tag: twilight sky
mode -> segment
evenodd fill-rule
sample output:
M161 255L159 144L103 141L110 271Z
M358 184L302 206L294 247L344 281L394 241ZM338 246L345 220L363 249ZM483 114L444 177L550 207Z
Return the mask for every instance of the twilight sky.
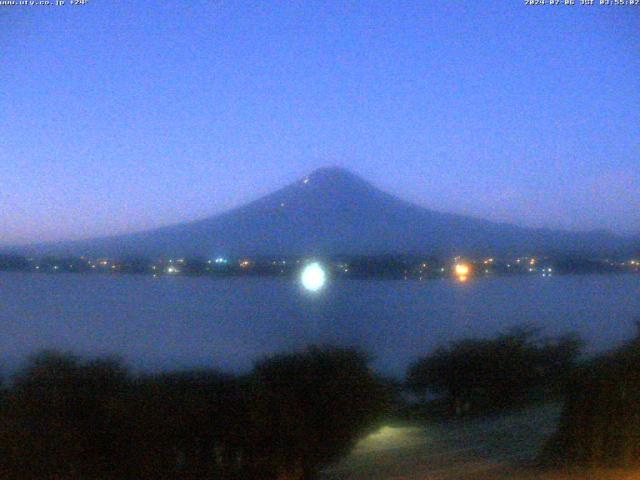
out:
M640 232L640 7L560 6L529 7L519 0L465 2L293 1L248 2L215 0L110 2L93 0L81 7L0 7L0 244L80 238L138 230L208 216L264 195L324 165L342 165L391 193L430 208L525 225L582 229L605 228L620 232Z

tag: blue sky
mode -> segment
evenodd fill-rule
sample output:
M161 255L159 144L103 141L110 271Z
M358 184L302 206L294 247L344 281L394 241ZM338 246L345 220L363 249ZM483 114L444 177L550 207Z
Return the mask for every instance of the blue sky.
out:
M640 8L627 6L528 7L519 1L444 2L313 1L247 2L215 1L163 2L110 2L91 0L82 7L0 7L0 244L80 238L138 230L207 216L257 198L328 164L346 167L387 191L426 207L523 225L640 232Z

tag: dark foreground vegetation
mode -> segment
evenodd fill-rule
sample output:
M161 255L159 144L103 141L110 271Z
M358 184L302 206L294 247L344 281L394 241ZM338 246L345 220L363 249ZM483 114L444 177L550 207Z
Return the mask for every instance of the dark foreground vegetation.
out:
M557 434L548 443L542 455L544 461L553 463L616 466L631 466L640 464L640 336L616 351L588 361L577 370L567 389L565 402Z
M640 466L640 330L636 338L614 351L594 358L583 358L580 353L582 343L575 337L570 335L553 339L543 338L530 328L520 328L491 339L471 339L453 343L448 347L439 349L415 362L407 372L406 386L420 401L408 411L415 416L418 412L430 418L473 416L501 413L540 402L561 401L563 406L556 433L547 442L537 458L543 466L570 468L636 468Z
M581 342L571 335L547 339L531 328L518 328L489 339L471 339L452 343L417 360L408 370L404 388L418 401L401 403L400 386L377 377L368 366L366 356L357 350L329 347L312 347L300 352L277 355L259 362L249 374L237 377L214 370L195 370L136 376L119 361L107 358L89 359L45 351L32 357L16 375L5 383L0 396L0 479L82 480L140 479L307 480L317 478L322 468L348 453L359 438L379 425L381 419L399 414L412 419L465 417L501 413L550 400L565 401L558 430L539 455L544 463L597 466L628 466L640 463L640 336L614 353L592 359L580 360Z
M571 374L580 353L581 343L575 336L568 335L557 338L544 338L533 328L523 327L509 331L491 339L469 339L453 343L449 346L440 348L412 364L407 373L407 387L420 399L423 406L444 415L476 415L500 412L530 404L537 401L557 398L562 395L563 389Z
M277 356L260 362L248 376L237 378L211 370L170 373L152 376L135 376L120 362L107 359L88 360L50 352L37 354L3 391L0 414L0 479L108 480L117 479L312 479L323 465L348 452L354 441L384 413L389 397L387 389L369 370L365 356L353 349L311 348L304 352Z

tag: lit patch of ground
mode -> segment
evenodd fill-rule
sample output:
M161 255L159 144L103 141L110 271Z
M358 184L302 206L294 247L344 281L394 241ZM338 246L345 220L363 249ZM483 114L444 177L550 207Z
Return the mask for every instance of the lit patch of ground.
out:
M538 480L640 480L640 472L608 471L578 471L544 472L529 467L544 442L554 432L561 408L555 404L530 409L522 412L493 418L450 422L443 424L427 425L405 424L385 425L359 442L347 458L325 470L323 480Z

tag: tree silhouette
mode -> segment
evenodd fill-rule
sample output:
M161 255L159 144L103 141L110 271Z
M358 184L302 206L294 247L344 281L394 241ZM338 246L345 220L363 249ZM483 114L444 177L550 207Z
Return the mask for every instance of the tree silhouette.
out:
M442 396L449 402L451 411L459 413L468 409L477 413L508 408L527 403L542 390L554 392L569 373L580 351L580 342L575 336L564 336L553 340L540 338L538 330L528 327L517 327L493 339L471 339L454 342L447 348L442 347L413 363L408 370L406 384L415 394L425 398L429 393Z

